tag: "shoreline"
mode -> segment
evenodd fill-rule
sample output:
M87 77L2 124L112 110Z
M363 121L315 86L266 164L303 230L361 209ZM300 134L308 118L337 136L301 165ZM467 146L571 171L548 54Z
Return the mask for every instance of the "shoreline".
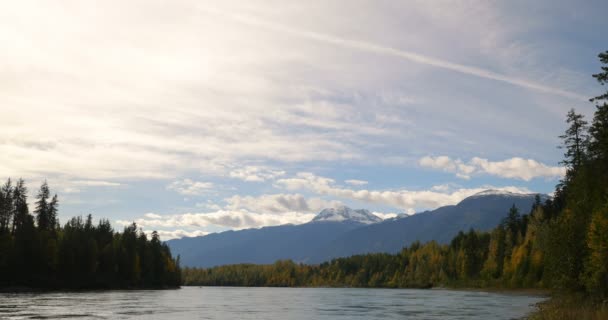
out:
M12 286L10 287L0 287L0 294L10 294L33 293L47 293L70 292L94 292L117 291L126 291L149 290L177 290L182 288L182 286L176 287L127 287L105 288L43 288L20 286Z

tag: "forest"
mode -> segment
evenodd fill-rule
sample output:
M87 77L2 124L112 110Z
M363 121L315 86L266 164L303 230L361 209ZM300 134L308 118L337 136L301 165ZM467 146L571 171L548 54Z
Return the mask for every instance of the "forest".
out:
M158 233L153 232L150 238L133 223L121 232L115 232L108 220L102 219L94 226L92 216L71 218L62 228L57 216L59 203L57 195L52 196L47 183L42 184L37 194L33 216L30 212L27 197L28 191L22 178L14 182L9 178L0 190L0 290L41 289L97 289L170 288L180 287L181 279L181 272L178 259L173 258L168 246L161 242Z
M449 244L427 243L415 243L396 254L369 254L336 259L317 265L297 264L291 261L278 261L271 265L231 265L205 269L183 268L184 285L261 286L315 286L411 288L442 287L542 288L558 291L579 293L590 299L601 301L608 298L608 92L591 99L597 106L591 123L573 109L567 113L567 128L561 138L564 157L561 162L566 168L566 174L556 187L553 198L541 204L540 196L531 208L505 208L506 219L489 233L472 230L459 233ZM600 54L601 72L592 76L603 86L608 82L608 51Z

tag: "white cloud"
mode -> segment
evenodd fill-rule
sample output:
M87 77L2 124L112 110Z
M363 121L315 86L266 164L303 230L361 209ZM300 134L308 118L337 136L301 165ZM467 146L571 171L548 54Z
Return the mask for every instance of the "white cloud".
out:
M190 231L179 229L175 230L156 230L160 237L161 241L167 241L172 239L176 239L186 237L195 237L204 236L210 233L208 232L198 230ZM151 237L153 231L148 230L144 230L148 237Z
M566 172L566 168L562 167L549 166L531 159L525 159L517 157L509 159L503 161L493 162L486 159L476 157L471 160L471 162L474 166L478 167L480 171L489 174L507 178L515 178L527 181L537 177L554 178L560 178L564 176Z
M391 206L397 208L406 210L411 209L425 208L429 209L447 205L455 204L467 197L479 192L489 189L493 189L513 192L518 193L529 193L528 189L512 186L502 187L486 186L475 188L462 188L453 190L449 192L443 192L431 190L423 190L419 191L411 190L354 190L335 186L333 179L317 176L311 173L302 172L297 174L295 178L279 179L276 183L277 187L283 187L289 190L298 190L302 189L309 190L318 194L333 196L341 198L350 199Z
M195 196L207 193L212 189L214 185L210 182L206 182L194 181L190 179L185 179L181 180L175 181L168 185L166 189L175 191L183 195Z
M233 210L244 209L255 212L270 213L301 212L302 213L317 213L323 209L343 205L338 201L329 201L318 198L312 198L308 199L299 194L269 194L255 197L251 196L240 196L236 195L230 198L226 199L227 204L227 209Z
M146 217L133 220L144 229L163 228L205 228L213 226L236 230L250 228L257 228L267 226L290 224L300 224L308 222L316 215L312 214L293 212L289 212L276 214L270 213L255 213L244 210L219 210L219 211L200 213L191 213L168 215L163 215L159 218L148 218ZM129 225L134 221L122 220L116 220L117 224L122 225Z
M272 170L264 167L250 166L246 166L246 167L233 170L229 173L229 177L240 179L244 181L253 182L262 182L268 180L273 180L285 174L285 171L276 170Z
M420 159L419 162L420 166L429 167L437 169L441 169L448 172L454 172L459 177L465 179L470 179L470 175L475 171L475 167L468 165L464 164L460 159L453 160L446 156L430 157L427 156Z
M159 219L163 217L159 215L154 213L147 213L143 215L145 216L144 217L151 219Z
M356 186L359 186L368 184L368 181L353 179L348 179L350 180L345 180L345 183Z
M455 159L445 156L439 156L435 157L427 156L419 159L419 165L436 169L440 169L447 172L455 173L457 177L468 179L474 174L487 174L505 178L521 179L527 181L540 177L545 178L560 178L564 175L566 170L564 167L550 166L531 159L525 159L518 157L511 158L501 161L490 161L487 159L475 157L466 163L459 159Z
M122 186L122 184L117 182L104 181L96 180L77 180L72 182L75 185L83 186L104 187L111 187Z

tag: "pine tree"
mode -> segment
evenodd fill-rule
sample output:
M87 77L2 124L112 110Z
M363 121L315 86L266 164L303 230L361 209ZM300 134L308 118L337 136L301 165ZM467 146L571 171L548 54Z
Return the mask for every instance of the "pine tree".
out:
M598 55L600 62L604 64L605 65L601 67L602 72L592 75L601 85L605 85L608 81L608 51L603 52ZM589 100L592 102L604 100L608 100L608 89L607 92L599 96L597 96Z
M0 190L0 234L7 233L9 232L13 213L13 189L10 177Z
M608 89L607 92L590 100L593 102L605 101L602 105L598 104L597 107L592 124L589 130L591 141L589 146L590 152L593 157L602 161L608 161ZM592 75L602 85L608 84L608 51L605 52L599 54L600 61L605 65L601 67L602 72Z
M563 145L559 147L565 149L564 158L561 163L567 167L569 171L574 171L581 166L584 160L587 141L588 141L587 133L587 124L582 114L577 114L573 108L568 113L566 123L570 125L563 135L559 136L563 141Z
M10 231L14 234L22 227L32 218L29 214L29 210L27 202L27 188L25 187L25 183L23 179L19 179L13 189L13 199L14 203L12 230Z
M49 204L48 200L50 196L50 191L46 179L41 186L39 191L36 197L38 199L36 202L36 207L34 212L36 215L36 221L40 230L47 230L51 229L52 224L51 224L49 216Z
M47 210L49 221L49 228L52 230L56 230L59 226L59 222L57 216L59 203L57 194L55 194L52 199L48 206L48 212Z

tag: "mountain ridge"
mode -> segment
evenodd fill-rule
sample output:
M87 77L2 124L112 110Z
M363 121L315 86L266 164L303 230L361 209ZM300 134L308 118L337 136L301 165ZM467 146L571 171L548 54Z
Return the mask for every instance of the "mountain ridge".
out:
M167 241L173 253L180 255L183 266L209 267L228 264L247 263L265 264L284 259L290 259L296 262L316 264L339 257L376 252L394 253L416 240L424 242L434 240L440 243L446 243L460 231L466 231L471 228L484 231L495 227L507 214L510 207L515 204L523 214L528 212L535 200L536 194L495 193L488 189L488 192L474 195L464 199L457 204L442 207L407 216L384 220L363 209L354 210L345 206L325 209L320 212L310 222L298 225L285 225L216 233L200 237L176 239ZM541 200L546 200L549 196L541 194Z

